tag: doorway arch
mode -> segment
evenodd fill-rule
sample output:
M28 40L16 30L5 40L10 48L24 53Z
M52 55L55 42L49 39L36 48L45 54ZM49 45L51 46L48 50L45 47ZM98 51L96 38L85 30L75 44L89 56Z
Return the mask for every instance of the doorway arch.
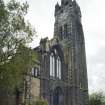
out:
M63 105L64 99L63 93L61 88L60 87L56 87L58 88L55 88L53 95L53 105Z

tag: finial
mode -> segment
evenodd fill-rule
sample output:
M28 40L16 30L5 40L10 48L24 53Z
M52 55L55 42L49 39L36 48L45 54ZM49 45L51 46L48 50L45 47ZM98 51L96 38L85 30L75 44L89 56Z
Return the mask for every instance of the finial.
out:
M60 8L58 1L57 4L55 6L55 11L57 12Z

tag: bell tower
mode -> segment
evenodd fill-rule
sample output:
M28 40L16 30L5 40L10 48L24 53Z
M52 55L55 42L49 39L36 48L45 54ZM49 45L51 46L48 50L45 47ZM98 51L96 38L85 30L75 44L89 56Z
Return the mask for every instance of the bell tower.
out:
M81 25L81 13L80 8L75 0L74 1L70 0L62 0L61 3L61 5L58 4L58 2L55 6L55 21L54 32L54 36L56 36L59 40L63 40L63 39L67 38L67 39L71 37L73 35L72 31L73 33L73 28L74 28L73 26L76 22L77 20Z
M65 67L67 72L65 77L68 85L66 88L67 94L67 105L88 105L89 98L88 95L88 88L87 71L86 62L85 45L84 35L83 31L81 19L81 11L79 6L76 0L61 0L61 5L60 5L57 3L55 7L55 16L54 33L54 38L57 38L58 41L61 45L63 50L65 62Z

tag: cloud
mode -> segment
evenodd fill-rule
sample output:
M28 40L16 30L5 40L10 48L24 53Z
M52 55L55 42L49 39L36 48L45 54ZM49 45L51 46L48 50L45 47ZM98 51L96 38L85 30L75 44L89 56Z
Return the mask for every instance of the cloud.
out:
M105 80L105 46L101 46L100 48L95 54L88 57L88 70L89 84L90 93L93 91L101 90L105 90L105 82L104 84Z

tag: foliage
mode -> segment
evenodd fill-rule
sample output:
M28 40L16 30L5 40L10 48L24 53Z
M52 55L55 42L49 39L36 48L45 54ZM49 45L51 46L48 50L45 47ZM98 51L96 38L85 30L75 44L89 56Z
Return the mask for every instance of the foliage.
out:
M34 52L32 52L34 51L30 49L21 45L17 51L14 57L8 62L3 65L0 66L0 87L1 85L4 89L6 85L6 89L7 88L15 89L13 88L18 87L23 83L24 75L25 73L26 75L26 72L30 69L34 62L33 60L37 59L36 58L36 56Z
M105 105L105 94L102 92L98 92L96 93L92 93L90 96L89 105Z
M36 56L35 54L31 49L26 47L27 44L31 42L34 35L35 35L35 31L32 27L30 23L25 21L25 17L28 11L29 6L27 2L21 3L17 0L10 0L5 3L4 2L3 0L0 0L0 88L8 88L12 89L16 87L19 87L23 82L24 76L23 76L25 72L31 68L33 61L33 59L34 61Z
M48 105L48 102L43 99L39 99L41 100L38 100L31 105Z
M32 39L32 38L35 33L35 31L32 27L30 23L25 21L25 15L27 14L29 6L27 2L25 3L21 3L16 0L10 0L6 3L5 3L1 0L0 1L0 65L2 65L6 62L7 62L15 55L16 51L20 45L21 44L25 45L33 40Z

